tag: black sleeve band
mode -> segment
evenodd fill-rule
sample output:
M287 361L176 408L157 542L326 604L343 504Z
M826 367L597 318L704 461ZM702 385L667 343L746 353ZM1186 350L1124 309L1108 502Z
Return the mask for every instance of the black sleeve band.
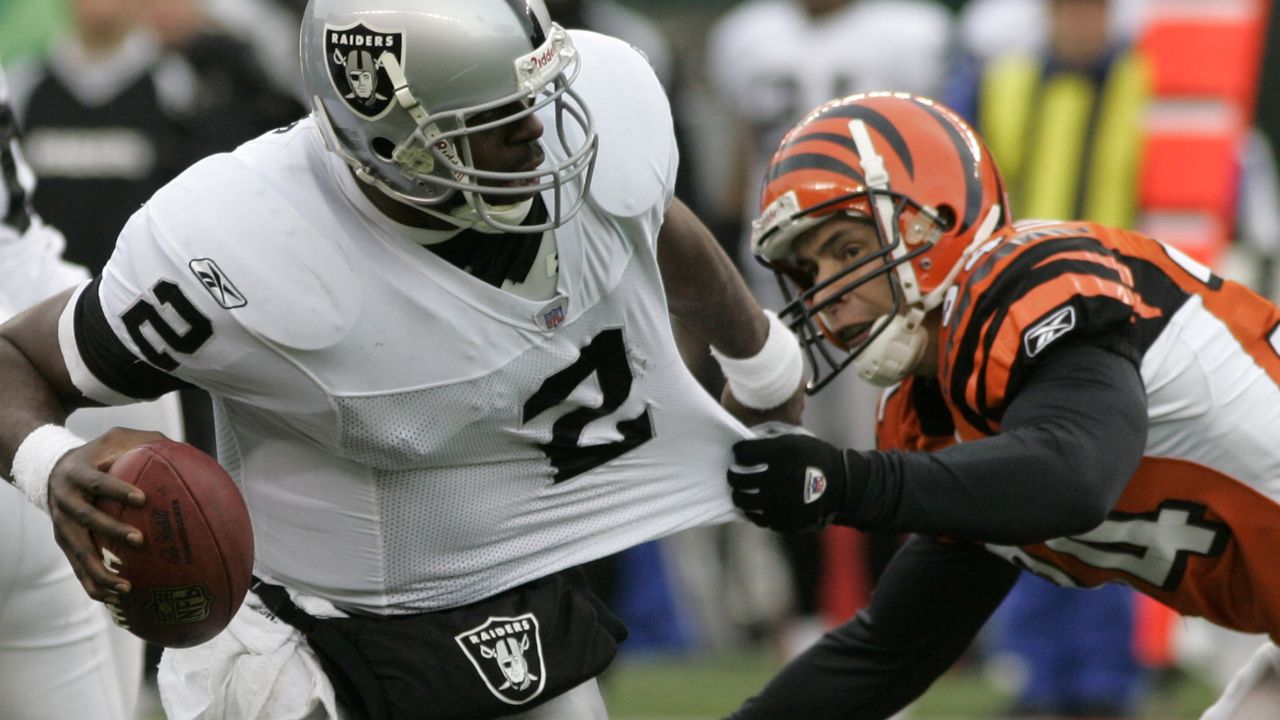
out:
M1132 360L1102 348L1077 343L1057 349L1038 364L1006 411L1000 434L933 452L867 452L870 471L860 506L840 516L848 523L864 529L888 529L1005 544L1027 544L1087 531L1102 522L1135 471L1145 446L1147 422L1145 390L1139 373Z
M957 659L1010 589L1021 571L1014 566L976 546L950 544L917 536L908 541L890 563L877 586L869 607L788 664L758 695L748 700L734 718L738 720L776 720L838 718L845 720L884 720L916 698Z
M149 364L132 353L120 340L110 326L101 305L98 290L101 276L95 278L80 294L74 313L74 328L77 350L90 372L101 382L113 391L138 400L151 400L174 390L191 388L193 386Z

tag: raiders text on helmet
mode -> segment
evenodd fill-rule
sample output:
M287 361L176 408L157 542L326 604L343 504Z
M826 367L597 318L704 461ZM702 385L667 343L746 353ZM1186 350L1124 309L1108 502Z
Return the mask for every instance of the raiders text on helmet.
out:
M760 202L761 212L752 229L753 253L777 273L785 295L792 300L781 314L803 337L814 375L808 390L815 392L851 362L863 378L878 385L892 385L912 371L922 355L926 334L921 322L927 312L939 306L968 255L1000 227L1010 223L1003 184L992 156L973 129L952 111L928 99L897 93L870 93L831 101L812 111L786 134L768 169ZM838 211L864 217L875 223L882 249L857 259L835 276L817 285L800 269L794 258L795 242L800 235ZM819 314L846 293L876 277L888 274L895 304L893 312L878 319L870 333L854 347L847 346L826 328ZM820 304L815 298L833 286L838 290ZM845 352L833 355L830 345ZM864 275L855 271L871 266Z
M571 87L581 63L568 33L552 22L542 0L311 0L302 22L301 51L304 78L325 143L356 171L357 176L395 199L433 211L460 191L465 195L467 213L496 230L526 232L559 226L575 213L586 198L598 143L589 113ZM474 166L468 139L473 134L515 122L551 104L557 148L545 149L547 159L537 168L507 173ZM548 220L542 225L519 226L525 212L514 213L532 194L550 190ZM523 102L526 109L499 119L476 123L477 114Z

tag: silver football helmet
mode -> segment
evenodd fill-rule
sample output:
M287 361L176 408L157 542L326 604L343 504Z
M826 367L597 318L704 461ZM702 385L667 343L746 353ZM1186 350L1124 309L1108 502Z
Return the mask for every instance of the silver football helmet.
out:
M543 0L310 0L303 19L300 42L303 75L318 123L328 148L342 157L360 178L395 199L413 205L454 224L507 232L544 230L562 225L582 206L590 184L598 142L588 109L571 87L580 70L580 59L566 30L551 22ZM563 152L546 152L546 160L537 168L505 173L474 167L469 136L516 121L553 104L554 130ZM521 226L533 194L553 190L545 224ZM523 102L524 110L494 120L475 121L477 114ZM466 203L447 202L460 192Z

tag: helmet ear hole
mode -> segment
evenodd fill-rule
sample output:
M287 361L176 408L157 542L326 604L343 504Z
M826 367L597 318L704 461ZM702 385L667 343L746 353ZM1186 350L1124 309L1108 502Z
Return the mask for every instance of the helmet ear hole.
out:
M948 232L955 228L957 217L955 210L950 205L941 205L936 209L937 221L939 228L942 232Z
M381 159L388 162L392 161L396 146L394 142L388 138L379 136L373 138L370 142L370 149Z

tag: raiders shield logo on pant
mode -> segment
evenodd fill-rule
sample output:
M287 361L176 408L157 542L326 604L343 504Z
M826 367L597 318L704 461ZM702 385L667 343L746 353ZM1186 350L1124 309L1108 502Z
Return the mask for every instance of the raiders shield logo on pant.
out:
M301 630L332 682L340 704L351 720L473 720L524 712L597 676L612 660L627 632L624 624L590 591L580 570L570 569L527 583L471 605L428 613L379 617L314 618L297 608L283 587L257 581L252 590L276 616Z
M524 704L540 695L545 685L546 678L538 620L531 612L515 617L491 617L483 624L456 636L455 640L495 696L504 702L516 705Z

